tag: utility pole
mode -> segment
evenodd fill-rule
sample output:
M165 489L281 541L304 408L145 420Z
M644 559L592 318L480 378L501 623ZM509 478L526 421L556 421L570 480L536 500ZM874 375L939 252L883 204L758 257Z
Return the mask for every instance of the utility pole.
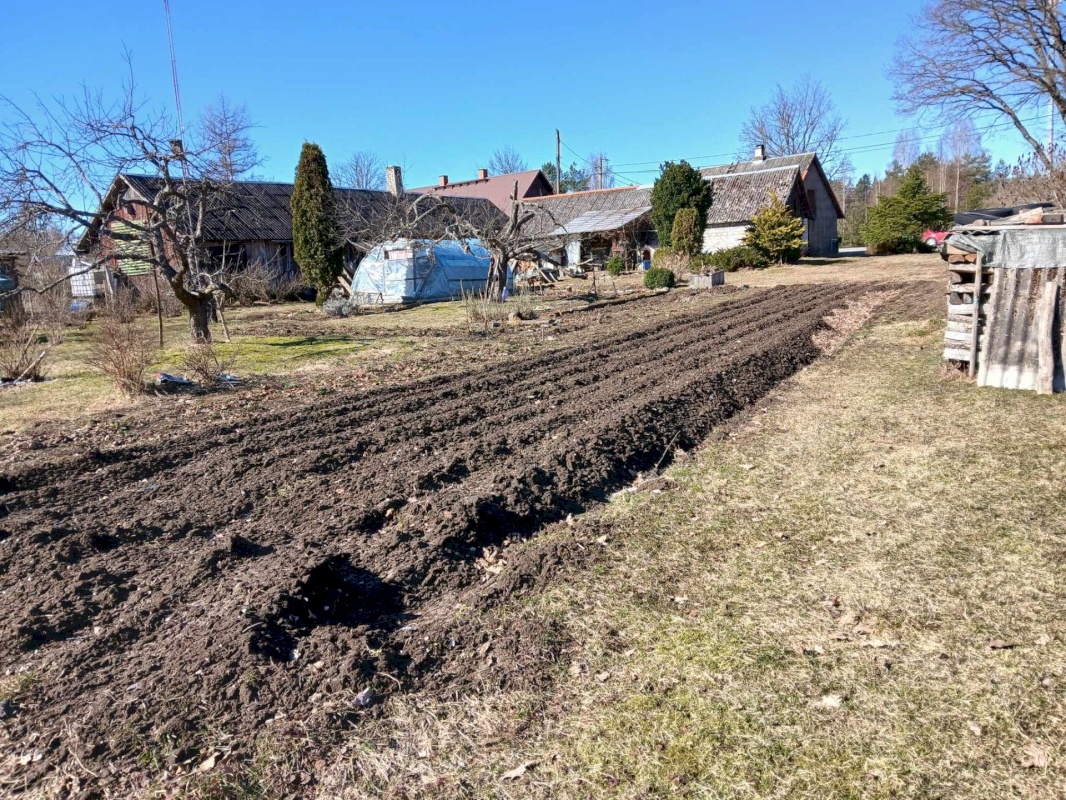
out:
M556 129L556 165L555 188L555 193L560 195L561 179L561 137L559 129Z

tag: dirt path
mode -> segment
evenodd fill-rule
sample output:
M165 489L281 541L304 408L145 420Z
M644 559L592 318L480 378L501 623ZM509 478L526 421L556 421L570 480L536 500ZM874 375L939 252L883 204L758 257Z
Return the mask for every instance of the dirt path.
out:
M655 465L672 446L690 448L715 426L818 356L811 339L824 315L863 287L828 285L761 291L703 312L610 331L601 340L460 375L375 391L332 395L297 415L276 412L206 428L193 437L166 436L115 451L72 454L0 476L0 626L9 633L0 644L0 670L21 687L0 723L0 790L32 787L68 768L85 785L107 784L106 764L133 771L199 763L212 749L247 754L268 720L299 728L314 716L336 725L361 713L352 695L370 685L378 695L405 686L455 680L447 659L462 631L455 623L455 594L481 581L485 550L584 509Z

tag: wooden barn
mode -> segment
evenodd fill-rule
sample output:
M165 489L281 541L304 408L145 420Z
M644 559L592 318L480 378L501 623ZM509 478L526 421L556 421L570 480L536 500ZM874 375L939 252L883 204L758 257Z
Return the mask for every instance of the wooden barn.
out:
M766 157L764 147L758 146L752 160L701 169L701 174L711 183L715 193L704 241L704 252L711 252L739 245L754 215L765 202L767 192L774 191L805 224L808 255L820 257L836 257L839 251L838 221L844 214L815 152L776 157Z

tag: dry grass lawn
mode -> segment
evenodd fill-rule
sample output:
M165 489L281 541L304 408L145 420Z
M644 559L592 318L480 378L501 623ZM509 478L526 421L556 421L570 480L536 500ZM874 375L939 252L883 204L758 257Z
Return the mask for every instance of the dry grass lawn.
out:
M723 441L709 443L669 469L673 490L620 494L603 513L613 527L605 558L519 603L507 613L553 616L575 642L549 693L503 693L445 703L418 696L395 699L379 728L359 730L347 757L325 772L321 797L633 798L1062 798L1066 788L1066 398L985 389L941 376L939 321L883 323L863 330L840 351L801 373Z

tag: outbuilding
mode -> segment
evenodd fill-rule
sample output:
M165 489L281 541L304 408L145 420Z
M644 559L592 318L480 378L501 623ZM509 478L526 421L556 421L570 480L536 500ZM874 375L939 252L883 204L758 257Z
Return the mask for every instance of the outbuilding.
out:
M359 305L410 303L445 300L483 291L487 282L491 263L490 253L476 240L456 241L450 240L436 241L424 239L400 239L376 245L358 264L351 282L351 297Z

